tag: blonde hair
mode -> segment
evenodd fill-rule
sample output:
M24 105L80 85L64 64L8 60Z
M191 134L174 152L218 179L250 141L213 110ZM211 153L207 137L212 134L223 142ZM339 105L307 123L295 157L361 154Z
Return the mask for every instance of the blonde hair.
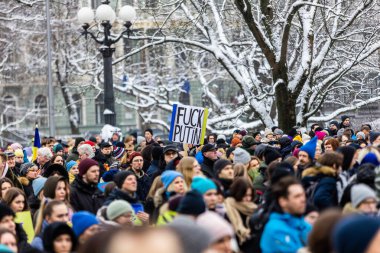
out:
M248 177L248 172L246 166L242 163L237 163L233 165L234 175L235 178L240 177L248 178L249 176Z
M174 182L177 177L170 183L170 184L167 189L167 192L175 192L174 189ZM186 183L184 179L182 177L181 179L185 182L184 187L184 191L187 192L188 190L187 184Z
M147 199L150 198L154 198L155 195L157 190L163 187L164 186L161 180L161 176L157 176L154 180L151 186L148 194Z
M192 182L192 179L194 175L193 166L196 159L192 157L185 157L181 159L176 168L176 172L177 171L183 174L184 178L184 181L189 189Z

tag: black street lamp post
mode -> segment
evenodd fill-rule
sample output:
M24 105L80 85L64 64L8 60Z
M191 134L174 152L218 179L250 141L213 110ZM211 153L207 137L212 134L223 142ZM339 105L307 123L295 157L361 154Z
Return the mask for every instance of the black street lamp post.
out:
M102 53L104 69L103 68L104 76L104 122L113 126L116 126L116 122L115 99L113 85L112 62L112 56L115 49L111 46L118 42L126 33L129 35L132 22L135 19L136 15L135 9L131 6L123 6L120 10L118 16L124 23L125 30L123 31L116 37L111 35L112 23L116 20L116 15L113 9L108 5L110 1L106 0L96 9L95 17L92 9L88 7L81 8L78 13L78 21L83 24L82 26L84 30L82 33L87 39L87 35L89 35L100 45L99 50ZM99 22L103 28L103 37L99 38L90 31L90 24L94 22ZM96 18L96 21L93 19Z

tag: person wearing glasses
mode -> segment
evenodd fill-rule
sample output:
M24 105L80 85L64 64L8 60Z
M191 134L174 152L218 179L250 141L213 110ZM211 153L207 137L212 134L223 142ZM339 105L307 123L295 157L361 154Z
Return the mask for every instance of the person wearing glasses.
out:
M143 171L143 167L144 161L142 156L140 152L135 152L130 155L130 166L128 170L133 172L137 179L137 192L136 192L138 197L141 201L145 201L149 191L151 185L151 181L148 175Z

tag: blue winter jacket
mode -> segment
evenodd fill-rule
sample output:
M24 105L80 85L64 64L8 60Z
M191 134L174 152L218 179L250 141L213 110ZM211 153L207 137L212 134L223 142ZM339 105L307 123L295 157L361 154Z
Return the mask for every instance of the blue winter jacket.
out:
M297 250L307 245L307 239L308 235L311 230L311 225L304 221L303 217L298 217L291 215L287 213L281 214L282 213L273 212L270 216L268 222L265 226L262 237L260 242L260 246L263 253L292 253L297 252Z

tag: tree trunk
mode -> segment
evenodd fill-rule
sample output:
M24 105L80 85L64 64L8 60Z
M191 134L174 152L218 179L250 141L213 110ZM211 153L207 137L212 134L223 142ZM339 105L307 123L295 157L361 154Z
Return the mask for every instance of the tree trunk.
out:
M285 134L287 132L296 125L296 98L293 97L290 93L286 86L287 85L279 85L276 89L276 104L278 116L278 123L280 128L285 131Z

